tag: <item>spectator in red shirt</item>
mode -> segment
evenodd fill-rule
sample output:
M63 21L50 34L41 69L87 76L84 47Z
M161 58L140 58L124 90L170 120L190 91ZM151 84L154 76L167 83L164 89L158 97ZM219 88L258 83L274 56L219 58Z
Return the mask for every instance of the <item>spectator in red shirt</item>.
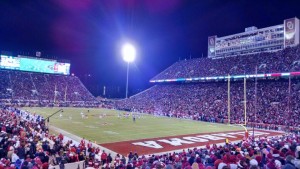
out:
M101 155L101 162L103 166L106 162L107 160L107 155L105 151L103 150L102 154Z

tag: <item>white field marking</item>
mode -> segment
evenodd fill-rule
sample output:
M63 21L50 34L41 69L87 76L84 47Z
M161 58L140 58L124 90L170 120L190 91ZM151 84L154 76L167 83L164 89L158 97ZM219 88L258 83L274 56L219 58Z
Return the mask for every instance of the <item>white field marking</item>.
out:
M111 131L102 131L105 133L115 135L119 134L119 133Z
M161 142L169 144L175 146L180 146L183 144L192 144L196 142L207 142L210 140L222 140L227 137L236 138L236 137L223 133L219 133L218 136L214 136L218 134L211 135L205 134L207 135L200 135L193 137L194 136L180 138L176 138L162 139L157 140L153 141L154 140L149 140L148 142L144 141L145 142L139 142L131 143L134 145L138 145L153 148L157 149L163 147L158 143L156 142ZM269 132L265 132L257 131L257 136L265 134L269 135L271 133ZM236 134L239 134L241 132L236 132ZM223 135L224 136L226 137L223 138ZM220 136L222 137L218 137L219 136ZM200 139L203 138L205 139Z
M113 123L102 121L98 121L94 123L97 124L101 124L99 125L107 124L112 125Z
M136 142L131 144L136 145L147 147L158 149L163 148L162 146L155 141L146 141L142 142Z
M209 124L209 125L206 126L213 127L220 127L218 126Z
M178 152L182 152L182 149L176 149L174 150L162 152L148 154L150 155L154 154L155 155L160 155L167 154L175 152L180 153ZM206 148L206 145L202 145L204 146L196 146L194 147L198 149L202 148ZM222 145L223 147L224 145L224 143L218 143L216 144L218 147ZM241 142L239 141L234 141L231 143L235 144Z
M87 128L100 128L96 126L88 125L90 126L84 126Z
M82 137L76 135L68 132L59 128L50 125L51 129L55 130L57 132L61 133L65 136L68 137L74 141L76 141L78 144L82 139ZM98 147L102 150L105 150L106 152L110 152L112 156L116 156L117 154L117 153L100 145L93 143L92 143L94 147ZM87 140L86 141L87 143Z
M83 122L72 121L72 123L78 124L82 124Z
M155 153L151 153L148 155L160 155L167 154L175 152L182 152L182 149L176 149L174 150L161 152ZM277 131L270 130L272 133L272 131L275 132L279 132L276 135L272 136L267 136L267 138L271 138L273 137L282 135L285 132ZM241 142L241 140L236 140L238 141L233 141L230 143L235 144ZM204 148L207 146L205 145L201 146L197 146L194 148L201 149L199 148ZM220 146L224 146L224 143L218 143L215 145ZM262 131L269 132L268 130L264 130ZM225 133L228 134L233 133L235 132L231 132L229 133ZM146 155L148 154L143 154Z
M175 146L179 146L183 144L194 144L195 142L184 140L180 138L171 138L167 139L161 139L156 141L161 142L169 144Z
M68 120L70 119L62 118L57 118L57 119L63 121Z

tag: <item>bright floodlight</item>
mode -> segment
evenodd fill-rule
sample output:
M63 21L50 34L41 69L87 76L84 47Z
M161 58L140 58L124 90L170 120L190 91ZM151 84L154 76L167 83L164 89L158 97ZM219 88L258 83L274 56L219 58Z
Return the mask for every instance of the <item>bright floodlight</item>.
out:
M132 44L126 43L128 44L123 45L122 50L122 54L124 61L129 62L133 62L135 58L136 54L136 52L135 48Z

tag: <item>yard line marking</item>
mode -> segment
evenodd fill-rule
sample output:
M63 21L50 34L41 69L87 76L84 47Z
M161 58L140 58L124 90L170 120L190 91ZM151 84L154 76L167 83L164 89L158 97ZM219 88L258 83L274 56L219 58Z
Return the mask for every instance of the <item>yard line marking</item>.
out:
M84 126L87 128L100 128L96 126L88 125L90 126Z
M82 124L83 122L72 121L72 123L78 124Z
M102 131L105 133L115 135L119 134L119 133L111 131Z

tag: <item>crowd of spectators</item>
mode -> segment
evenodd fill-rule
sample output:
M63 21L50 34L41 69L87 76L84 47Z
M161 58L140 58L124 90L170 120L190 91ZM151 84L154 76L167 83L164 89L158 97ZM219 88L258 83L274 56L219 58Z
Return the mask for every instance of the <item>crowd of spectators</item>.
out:
M217 146L208 144L203 148L192 148L183 150L179 152L167 153L159 155L138 155L138 152L129 152L126 156L118 154L111 156L110 153L93 146L90 141L82 139L77 146L70 140L66 140L62 134L56 136L49 134L47 126L45 124L43 117L29 112L10 107L2 107L0 110L0 125L1 129L0 154L0 169L47 169L57 165L63 168L65 164L79 161L83 161L86 167L98 169L98 168L107 169L113 168L120 169L133 169L137 168L144 169L161 168L172 169L258 169L300 169L300 136L292 133L269 138L261 137L254 139L250 138L236 143L229 143Z
M221 76L234 75L251 74L255 74L256 68L257 67L259 73L278 73L287 72L300 71L300 45L275 52L262 53L247 55L214 59L212 58L199 58L187 60L178 61L162 72L153 78L152 80L168 79L181 78L202 77Z
M45 120L41 116L22 110L11 107L1 107L0 112L0 126L1 130L0 135L0 169L50 169L58 165L61 169L66 164L81 161L83 161L84 166L92 166L94 167L103 165L112 161L112 158L110 154L92 145L92 143L87 141L83 138L79 144L75 144L72 140L66 140L62 134L56 135L50 134L47 125L45 125ZM119 158L124 162L125 156Z
M244 85L243 81L231 81L230 92L230 100L228 104L228 87L227 82L222 81L210 82L172 83L158 84L145 91L126 99L115 102L115 108L125 110L131 110L161 115L170 117L183 118L213 122L227 123L229 119L231 124L245 124ZM257 69L257 73L276 73L300 71L300 45L271 53L263 53L215 59L211 58L201 58L179 61L174 64L153 78L152 80L182 78L219 76L249 74L255 74ZM299 104L300 80L293 76L290 85L288 79L259 79L257 85L257 97L255 97L255 84L254 79L247 79L246 92L246 110L247 114L246 121L249 126L253 126L261 128L281 130L299 131L300 117L300 106Z
M81 82L78 77L74 76L57 75L27 72L20 71L4 70L0 70L0 99L10 103L27 104L31 103L35 105L41 104L42 105L52 105L56 104L60 105L71 104L77 106L92 105L96 105L97 101L93 95L89 92Z
M9 79L9 75L7 73L3 72L1 72L0 75L0 89L1 93L0 91L1 98L2 98L6 99L11 97L11 93L10 95L11 92L9 88L7 88L7 86L11 86L10 80Z
M177 83L156 85L145 91L129 98L114 102L117 109L132 110L147 113L152 113L164 116L213 122L228 123L228 82L207 82L205 83ZM257 102L255 99L255 81L249 78L246 83L246 107L247 121L248 125L257 125L256 127L275 129L279 129L284 126L295 127L299 127L300 121L300 106L299 101L300 83L299 79L292 79L289 93L289 80L285 79L269 80L265 79L257 81ZM245 124L244 111L244 81L232 81L230 85L230 122L234 124Z
M300 140L299 135L288 134L280 137L265 138L265 137L255 139L254 141L246 140L236 143L225 144L220 146L207 144L205 148L194 148L183 150L178 153L170 153L159 155L139 156L134 156L134 154L129 153L128 157L129 161L126 167L128 169L138 168L147 169L156 168L160 169L164 168L169 169L300 169L300 145L299 147Z
M111 168L122 169L133 169L137 168L146 169L158 168L177 169L254 169L258 168L273 169L300 169L300 136L295 132L278 137L266 138L262 137L255 140L244 140L238 143L231 143L220 146L207 144L206 148L192 148L177 152L158 155L145 155L139 156L137 152L130 152L126 157L118 154L114 157L83 139L77 146L70 140L65 140L63 135L51 135L42 117L34 114L11 107L3 106L0 110L0 169L45 169L57 165L63 166L67 163L82 161L88 167L107 169ZM115 101L103 98L95 99L77 77L4 70L0 70L0 97L4 103L15 103L20 106L33 105L46 106L65 106L66 103L82 107L89 105L97 106L101 101L103 107L137 111L156 115L212 122L228 123L228 106L230 107L230 123L237 124L245 123L244 114L244 81L232 81L230 85L230 105L228 105L228 86L226 82L186 83L175 83L156 85L149 89L127 99ZM246 96L247 124L255 127L278 130L287 128L291 131L297 131L300 123L300 79L292 78L290 84L288 79L260 79L256 85L253 79L248 79L246 86ZM179 61L153 79L162 79L186 77L199 77L244 74L254 74L255 67L258 66L258 73L268 73L300 71L299 46L274 53L264 53L246 56L218 59L211 59L205 58ZM255 96L255 85L257 89L257 96Z

